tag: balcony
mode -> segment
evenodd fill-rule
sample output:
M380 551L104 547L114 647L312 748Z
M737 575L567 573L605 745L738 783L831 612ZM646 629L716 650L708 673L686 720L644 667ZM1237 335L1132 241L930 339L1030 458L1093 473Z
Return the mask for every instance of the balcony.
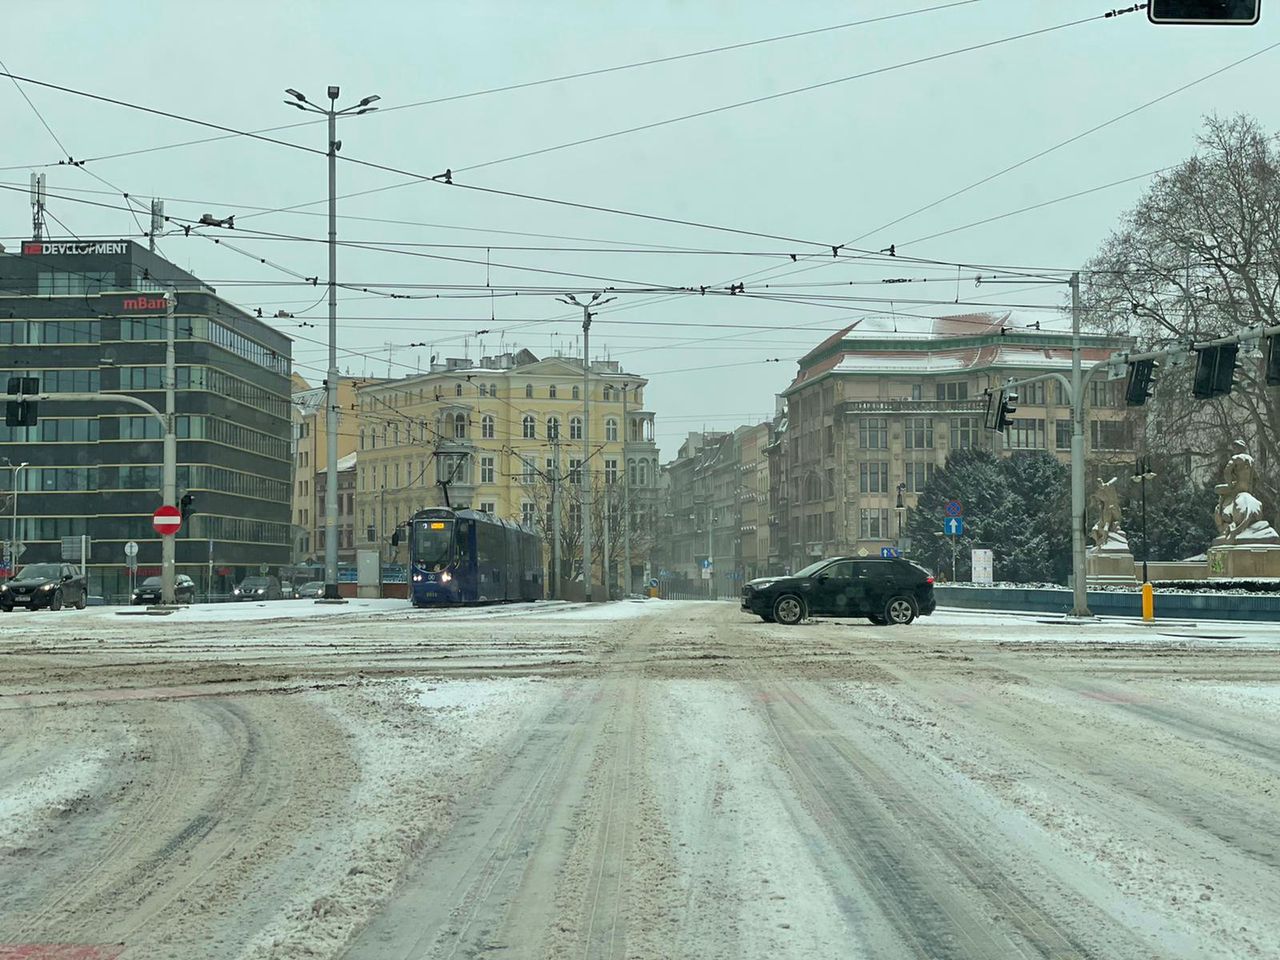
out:
M961 400L913 400L909 399L846 401L841 404L846 414L900 413L921 414L959 414L975 415L983 413L986 408L985 398Z

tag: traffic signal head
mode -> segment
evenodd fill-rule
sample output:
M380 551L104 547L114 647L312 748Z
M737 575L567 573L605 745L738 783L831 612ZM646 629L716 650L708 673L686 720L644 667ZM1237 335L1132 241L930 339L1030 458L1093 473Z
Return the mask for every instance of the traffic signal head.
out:
M1280 386L1280 334L1267 337L1265 365L1265 383L1269 386Z
M1229 395L1231 391L1239 344L1232 343L1202 348L1197 351L1197 364L1193 386L1193 398L1203 400Z
M1260 0L1149 0L1147 7L1149 21L1158 24L1206 24L1255 25L1260 19Z
M190 493L185 493L180 499L180 513L181 517L184 522L189 518L194 511L194 496Z
M1143 406L1151 395L1154 385L1154 372L1156 368L1156 362L1152 359L1134 361L1129 363L1125 391L1125 401L1127 406Z
M989 388L985 391L986 399L986 409L984 417L984 425L987 430L995 430L998 418L999 400L999 394L993 393Z
M401 537L401 530L400 526L396 526L393 531L390 542L392 547L396 547L399 545Z
M1002 433L1012 424L1011 415L1017 412L1015 404L1018 400L1018 394L1013 392L1001 391L997 413L996 431Z

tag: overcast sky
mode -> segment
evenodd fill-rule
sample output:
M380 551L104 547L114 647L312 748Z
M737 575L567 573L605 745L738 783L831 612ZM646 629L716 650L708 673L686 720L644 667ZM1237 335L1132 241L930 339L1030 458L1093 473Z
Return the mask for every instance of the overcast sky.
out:
M887 229L883 225L1135 107L1280 41L1280 9L1252 28L1156 27L1140 13L1089 22L897 69L884 68L1092 16L1112 8L1099 0L977 0L896 19L578 79L424 105L423 101L945 5L947 0L658 3L223 2L51 2L7 5L0 57L15 74L248 131L309 119L281 103L286 86L322 101L328 84L341 84L340 106L377 93L379 112L339 122L343 156L430 175L451 168L464 184L774 235L773 239L665 223L423 182L339 201L341 240L374 244L460 245L340 250L339 280L385 293L431 294L422 285L480 286L466 298L405 300L344 291L340 305L341 367L355 373L402 375L432 354L479 356L478 330L489 354L504 341L539 353L573 348L582 318L539 289L722 287L743 277L748 296L618 294L592 325L592 348L653 379L647 395L666 460L689 430L722 429L767 417L805 349L866 312L943 314L977 309L953 300L1052 305L1062 297L1059 287L974 286L975 271L813 255L835 243L949 261L1068 268L1084 262L1150 182L1141 178L1034 211L925 240L931 234L1166 167L1188 156L1205 113L1244 111L1280 131L1275 49ZM141 232L116 189L140 198L163 197L172 217L237 216L236 252L196 236L164 238L160 250L243 307L294 311L316 328L276 320L293 337L297 372L316 383L325 365L323 288L302 286L293 275L327 277L324 156L240 137L87 163L83 168L47 166L51 236L123 237ZM78 161L216 135L218 131L23 83L67 153ZM0 234L7 245L30 235L27 174L66 156L9 79L1 78L0 185ZM465 169L519 154L874 70L873 76L527 158ZM341 162L340 195L405 182L404 176ZM324 122L271 135L324 151ZM625 248L628 252L498 249L511 246ZM522 291L489 300L484 284ZM649 245L715 253L638 252ZM296 204L311 204L290 213L250 214ZM907 277L933 282L889 285L879 281Z

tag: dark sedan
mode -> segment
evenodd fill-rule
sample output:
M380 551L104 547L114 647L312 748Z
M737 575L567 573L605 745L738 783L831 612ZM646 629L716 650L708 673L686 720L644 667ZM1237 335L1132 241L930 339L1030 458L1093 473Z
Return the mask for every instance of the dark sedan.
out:
M131 604L135 605L148 604L159 604L161 600L161 577L148 577L131 594ZM185 575L176 575L174 588L175 600L178 604L191 604L195 602L195 585L192 579Z
M790 576L755 579L746 584L742 590L741 608L767 621L793 625L810 616L865 617L875 624L908 624L917 617L931 614L936 608L933 588L934 578L923 567L902 558L862 558L852 557L818 561Z
M257 576L247 578L232 590L232 598L237 601L246 600L282 600L282 592L279 580L273 576Z
M77 568L67 563L31 563L19 571L16 577L0 586L0 611L9 612L17 608L60 610L65 605L83 609L87 603L87 583Z
M316 599L324 597L324 589L325 585L323 581L309 581L304 583L298 588L297 592L300 597L304 599Z

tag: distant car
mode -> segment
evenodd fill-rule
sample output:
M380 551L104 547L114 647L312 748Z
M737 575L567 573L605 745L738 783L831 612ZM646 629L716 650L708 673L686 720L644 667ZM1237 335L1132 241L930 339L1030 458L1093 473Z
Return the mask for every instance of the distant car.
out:
M237 601L248 600L278 600L282 599L281 585L277 578L270 576L256 576L247 578L234 588L232 592L232 599Z
M875 624L909 624L917 617L931 614L936 608L932 575L921 566L902 558L874 558L846 557L818 561L790 576L762 578L748 582L742 589L741 608L768 621L792 626L809 616L865 617Z
M71 605L83 610L87 603L87 587L86 580L73 565L65 563L32 563L18 571L17 576L0 586L0 610L10 612L19 606L34 610L43 607L53 610L59 610L65 605Z
M300 597L304 599L317 599L323 597L325 585L323 581L309 581L301 585L297 591Z
M294 585L291 581L281 581L280 586L282 598L287 600L298 599L300 595Z
M161 603L161 577L148 577L131 593L131 605L156 604ZM195 583L189 576L178 574L175 578L174 590L175 600L178 604L191 604L195 602Z

